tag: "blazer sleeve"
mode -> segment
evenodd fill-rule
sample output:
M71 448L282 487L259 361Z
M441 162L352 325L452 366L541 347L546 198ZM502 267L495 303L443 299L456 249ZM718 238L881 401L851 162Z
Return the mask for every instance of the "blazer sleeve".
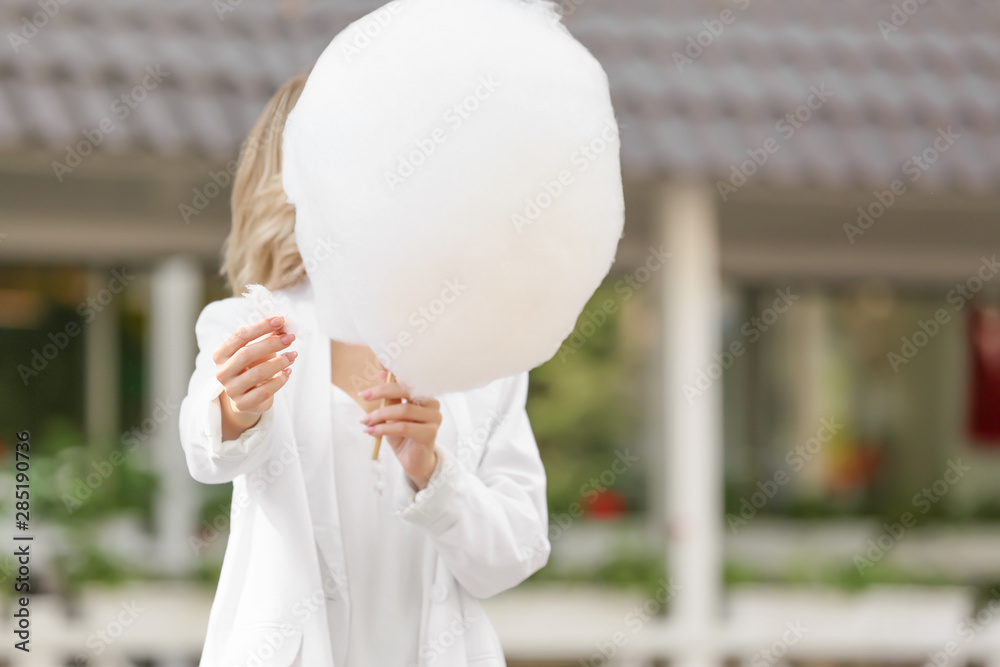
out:
M438 463L426 487L416 493L412 485L401 484L397 510L402 518L422 527L427 531L453 576L473 597L486 598L515 586L545 565L550 554L545 473L525 408L529 375L525 372L505 379L499 405L500 423L486 442L483 457L476 471L471 471L450 451L437 446Z
M215 351L224 340L241 326L252 322L252 306L247 299L233 297L210 303L203 309L196 322L195 329L198 351L187 394L181 403L179 414L181 442L189 472L195 480L208 484L230 483L236 476L248 472L267 460L272 444L273 407L262 414L258 424L247 430L234 440L222 441L220 396L225 387L215 377L216 365L212 358Z

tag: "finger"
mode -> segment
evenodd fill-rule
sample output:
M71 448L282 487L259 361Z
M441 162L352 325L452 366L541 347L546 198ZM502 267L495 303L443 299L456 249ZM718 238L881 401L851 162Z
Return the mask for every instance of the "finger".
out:
M248 364L243 370L249 369L266 362L276 358L277 355L273 354L269 355L264 355L259 358L254 360ZM237 375L241 374L237 369Z
M242 412L261 412L267 409L271 404L266 402L287 382L292 370L290 367L280 372L275 377L237 398L232 399L235 406Z
M291 365L297 355L293 350L258 364L245 370L225 385L228 393L232 396L238 396L246 393L258 385L267 381L280 371Z
M440 423L441 417L440 412L428 407L418 406L411 403L401 403L376 409L364 417L361 421L366 424L372 425L384 422L388 420L394 420L436 424Z
M295 335L284 333L267 336L259 342L253 343L240 348L220 369L216 376L224 385L259 360L268 359L294 341Z
M365 432L371 435L378 436L378 435L408 438L417 442L426 443L433 442L437 429L435 425L423 423L418 423L402 421L385 423L365 428Z
M216 364L222 364L229 360L240 348L259 337L271 332L280 331L284 324L284 318L280 315L240 328L227 338L214 353L213 358Z
M367 400L376 400L381 398L401 400L404 399L409 399L409 390L404 386L398 383L393 382L378 385L358 393Z
M412 398L408 399L408 402L415 405L432 408L436 410L440 410L440 405L439 401L433 398L424 397L422 398Z
M247 368L252 368L260 364L268 361L276 357L275 353L270 355L263 355L259 358L255 359L248 364L244 370ZM237 373L239 375L239 369ZM257 342L262 342L261 340Z

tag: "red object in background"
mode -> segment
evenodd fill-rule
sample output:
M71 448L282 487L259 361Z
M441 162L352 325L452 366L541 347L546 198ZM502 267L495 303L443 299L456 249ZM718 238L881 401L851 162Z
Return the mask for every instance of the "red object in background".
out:
M606 489L602 491L597 491L595 495L588 498L585 514L590 518L595 519L611 519L620 517L625 513L626 507L626 500L621 494L612 489Z
M877 441L858 440L850 443L844 443L841 456L835 457L827 485L831 492L839 494L848 494L853 493L860 489L870 488L879 474L882 470L884 458L884 446Z
M983 447L1000 448L1000 310L996 307L972 307L969 313L969 338L972 367L971 371L970 412L969 433L972 441Z

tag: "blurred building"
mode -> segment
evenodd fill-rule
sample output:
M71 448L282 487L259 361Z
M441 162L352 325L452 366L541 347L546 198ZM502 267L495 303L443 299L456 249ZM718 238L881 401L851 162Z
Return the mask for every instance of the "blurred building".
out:
M649 531L671 539L670 570L686 584L672 606L679 620L701 639L720 633L724 546L759 514L832 516L915 511L911 495L942 477L956 458L971 466L962 484L933 501L934 514L987 518L1000 514L997 411L1000 400L1000 335L996 252L1000 239L1000 8L991 2L763 2L759 0L562 0L567 26L606 67L620 124L628 219L615 274L638 278L652 310L656 342L649 367L645 461L651 475ZM228 224L229 187L240 143L268 98L286 78L308 68L334 35L380 2L73 0L65 4L12 0L0 7L7 45L0 51L0 321L5 348L0 398L11 409L0 417L4 434L54 416L81 423L89 442L120 441L137 426L160 477L156 553L164 568L194 567L187 539L196 530L198 499L177 445L176 415L142 426L184 395L194 353L193 321L203 303L225 295L216 264ZM695 662L705 657L704 646L695 641L680 652ZM797 533L777 531L777 544L794 546ZM660 247L671 255L665 264L649 263Z

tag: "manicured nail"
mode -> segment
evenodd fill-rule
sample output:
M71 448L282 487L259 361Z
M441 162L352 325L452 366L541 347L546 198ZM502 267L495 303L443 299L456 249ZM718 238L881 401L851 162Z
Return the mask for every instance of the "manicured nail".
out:
M292 369L291 367L287 367L282 371L286 376L287 377L291 375Z
M370 435L374 434L375 429L373 428L375 427L367 426L363 429L365 433Z
M371 394L371 389L367 389L359 392L359 395L363 398L367 399L370 398Z
M294 361L298 354L296 351L290 351L285 354L285 355L288 359L290 362Z
M277 328L281 326L283 322L283 316L276 316L269 319L269 323L273 328Z
M283 344L283 345L287 345L291 343L294 337L290 334L285 334L280 337L280 339Z

